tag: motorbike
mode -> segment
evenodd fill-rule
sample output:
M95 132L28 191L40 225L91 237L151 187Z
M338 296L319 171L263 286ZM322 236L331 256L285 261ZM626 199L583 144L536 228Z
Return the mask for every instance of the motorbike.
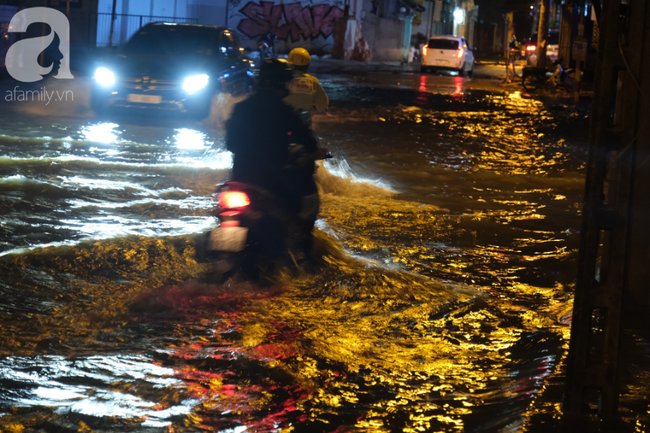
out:
M567 92L573 93L575 88L573 74L573 69L564 69L560 60L555 62L556 68L552 75L549 79L550 84L555 87L562 85Z
M267 34L258 40L257 45L258 45L258 49L260 56L260 61L262 62L267 59L275 57L274 46L275 35L271 34Z
M523 67L522 84L524 88L529 91L533 90L542 89L552 90L561 86L569 93L573 92L575 88L575 84L572 69L564 69L560 61L554 62L555 68L552 73L547 68L527 67Z
M210 232L207 243L207 254L213 268L213 279L217 282L223 282L236 275L248 280L259 280L276 274L282 270L297 271L309 256L312 240L312 231L318 212L318 195L303 197L302 207L298 211L281 198L258 186L240 182L228 181L218 187L216 216L220 225ZM332 157L325 149L320 149L316 154L299 156L292 164L304 163L306 159L312 162Z

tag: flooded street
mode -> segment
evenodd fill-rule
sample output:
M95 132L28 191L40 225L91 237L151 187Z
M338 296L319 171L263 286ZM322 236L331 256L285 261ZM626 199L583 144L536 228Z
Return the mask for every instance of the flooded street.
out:
M213 284L204 280L209 268L202 255L204 233L217 225L213 215L215 186L228 178L232 158L224 146L223 120L236 101L225 97L214 102L212 117L201 122L133 117L97 118L87 106L87 87L76 82L75 101L44 108L41 102L0 104L0 206L2 218L0 250L0 432L119 431L146 432L546 432L558 429L577 260L589 121L586 112L502 89L495 81L436 75L370 73L360 76L318 75L331 101L329 113L315 118L314 128L334 156L317 173L322 203L316 238L323 259L319 269L266 286L245 282Z

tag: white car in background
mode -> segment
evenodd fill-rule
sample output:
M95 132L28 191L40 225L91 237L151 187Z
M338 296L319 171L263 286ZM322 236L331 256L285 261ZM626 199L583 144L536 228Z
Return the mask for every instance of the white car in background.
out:
M547 45L547 58L550 60L549 64L557 60L559 51L559 30L552 30L548 32ZM530 66L536 66L537 62L537 44L538 34L535 32L526 45L527 63Z
M434 36L422 47L421 68L422 73L428 70L447 70L456 71L463 76L467 75L472 76L474 69L474 55L472 51L468 46L467 42L463 37L453 36Z

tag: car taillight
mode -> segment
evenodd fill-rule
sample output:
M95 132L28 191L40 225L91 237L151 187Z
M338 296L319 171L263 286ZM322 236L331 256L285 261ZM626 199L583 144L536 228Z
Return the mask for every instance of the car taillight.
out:
M528 45L526 48L527 51L534 51L536 50L536 46L534 45Z
M220 207L225 209L240 208L248 206L250 204L250 200L246 193L237 191L227 191L218 194L218 202Z
M458 50L458 58L461 58L462 57L464 52L463 48L459 47Z
M427 45L424 45L422 48L423 55L425 56L427 55L428 47Z

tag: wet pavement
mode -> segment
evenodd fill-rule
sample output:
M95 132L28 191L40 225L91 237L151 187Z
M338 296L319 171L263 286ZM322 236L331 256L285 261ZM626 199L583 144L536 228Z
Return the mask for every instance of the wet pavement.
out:
M35 102L0 106L0 205L3 217L0 238L0 431L273 432L446 432L461 431L546 432L558 427L563 369L568 343L587 147L588 112L559 103L548 103L505 89L493 80L467 79L450 75L372 73L354 76L320 75L331 100L331 111L315 118L315 128L335 157L317 171L322 204L316 242L322 258L318 268L262 285L237 280L219 285L204 281L209 267L201 258L203 234L216 224L212 216L214 186L227 178L231 161L223 145L223 122L235 101L229 98L216 99L210 119L199 122L126 117L98 118L87 107L87 86L74 80L75 101L45 107Z

